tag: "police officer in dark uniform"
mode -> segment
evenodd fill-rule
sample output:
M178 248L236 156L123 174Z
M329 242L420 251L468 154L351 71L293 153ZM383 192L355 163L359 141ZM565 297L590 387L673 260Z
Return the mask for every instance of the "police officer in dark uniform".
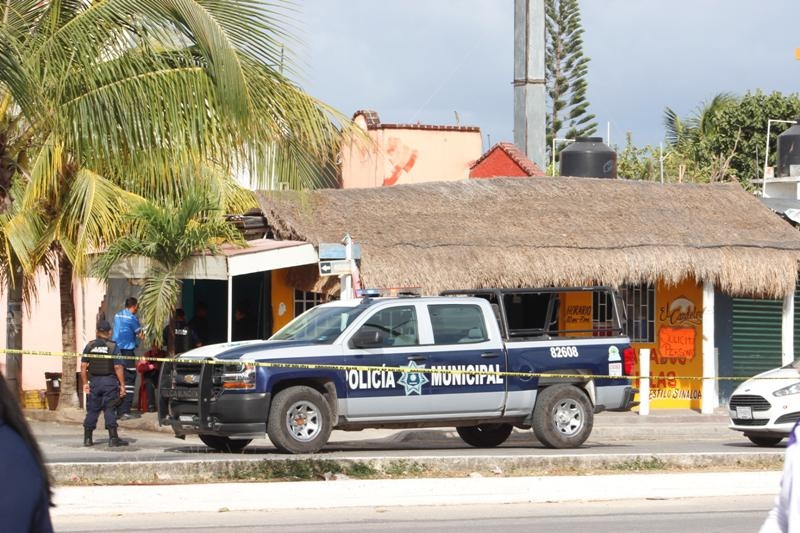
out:
M84 446L93 446L92 433L96 427L99 414L103 410L105 426L109 434L109 447L127 446L128 442L119 438L117 431L116 407L120 399L126 395L123 369L125 364L121 359L111 358L112 355L119 355L120 351L116 344L110 340L112 328L106 320L100 320L97 325L97 338L87 344L83 353L89 355L82 358L81 371L84 392L88 394L86 404L87 413L84 422ZM93 358L91 354L106 356Z
M196 331L187 323L185 313L182 308L176 308L174 314L174 355L181 354L202 344ZM163 329L163 342L165 347L169 347L169 324Z

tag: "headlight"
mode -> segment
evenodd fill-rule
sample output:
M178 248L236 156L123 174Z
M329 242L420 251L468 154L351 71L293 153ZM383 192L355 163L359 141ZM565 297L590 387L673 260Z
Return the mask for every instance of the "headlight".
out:
M223 389L252 390L256 389L256 366L252 363L238 363L236 364L224 364L222 370L222 383Z
M796 394L800 393L800 382L788 386L780 389L773 392L773 395L778 397Z

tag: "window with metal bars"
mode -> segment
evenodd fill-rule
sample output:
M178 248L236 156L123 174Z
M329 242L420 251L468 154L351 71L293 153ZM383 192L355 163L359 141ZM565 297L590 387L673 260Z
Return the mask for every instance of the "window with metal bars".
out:
M595 336L603 336L610 335L613 328L613 300L611 294L606 292L592 291L592 298L593 309L592 318L592 326Z
M296 317L308 310L325 301L321 293L308 292L295 289L294 294L294 316Z
M636 285L627 285L620 288L620 293L625 303L627 314L626 332L632 342L643 342L651 343L655 342L655 287L651 284L638 284Z

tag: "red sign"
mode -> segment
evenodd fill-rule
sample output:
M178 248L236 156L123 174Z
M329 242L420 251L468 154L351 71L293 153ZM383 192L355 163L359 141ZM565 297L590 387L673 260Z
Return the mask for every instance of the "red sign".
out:
M695 354L695 339L696 333L695 328L686 328L662 327L659 332L659 354L662 358L671 359L679 359L692 360Z

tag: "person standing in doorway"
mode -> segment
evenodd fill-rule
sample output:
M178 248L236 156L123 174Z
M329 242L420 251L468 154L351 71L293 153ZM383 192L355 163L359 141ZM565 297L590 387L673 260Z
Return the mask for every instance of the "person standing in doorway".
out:
M2 531L10 533L51 533L53 529L50 513L52 494L48 472L44 464L42 453L26 421L23 413L13 393L0 372L0 452L0 471L2 475L3 491L0 500L0 516L2 516Z
M174 355L179 355L202 344L197 334L194 330L187 322L184 310L180 308L175 309L173 322L174 326L173 330L174 334ZM163 347L169 347L169 334L170 324L166 325L163 331Z
M250 313L249 303L246 299L237 304L234 311L232 327L232 341L252 340L257 338L257 324L254 318Z
M86 409L86 414L84 422L84 446L93 446L93 432L96 427L100 412L104 412L104 422L109 435L109 447L128 446L127 442L118 437L115 409L119 399L127 396L123 373L124 361L114 357L121 354L115 342L111 341L111 326L106 320L100 320L97 325L96 339L88 343L84 349L81 364L81 374L83 385L83 391L87 394Z
M123 401L116 412L119 419L126 420L133 418L131 411L135 387L137 372L136 368L135 349L143 335L143 330L136 314L138 310L138 300L134 297L128 297L125 302L125 307L114 316L113 336L112 340L116 343L124 362L124 383L126 391Z
M199 300L196 304L193 318L189 321L188 326L195 334L200 345L206 345L210 344L210 338L208 314L208 308L205 302Z

